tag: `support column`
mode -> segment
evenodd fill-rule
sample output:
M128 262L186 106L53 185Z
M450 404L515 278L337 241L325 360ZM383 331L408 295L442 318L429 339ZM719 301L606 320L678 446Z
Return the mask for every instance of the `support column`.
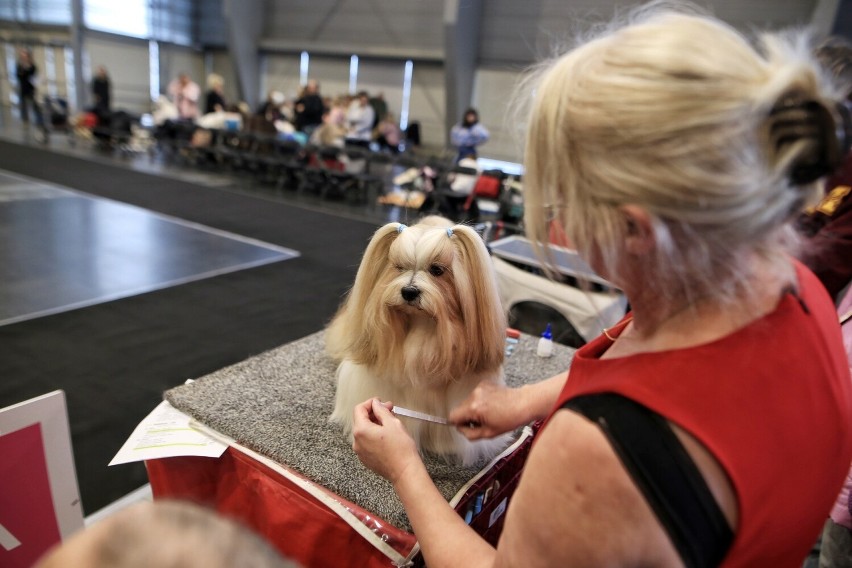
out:
M446 110L445 118L446 138L448 142L451 127L460 120L462 111L471 105L475 75L478 58L479 41L483 8L482 0L445 0L444 13L444 59Z
M85 108L87 104L87 93L85 77L83 75L83 35L84 25L83 0L71 0L71 12L72 16L70 32L72 53L73 53L73 63L75 94L77 105L77 110Z
M240 97L249 104L251 108L256 108L259 102L260 65L258 55L258 38L262 36L264 21L266 16L267 4L264 0L224 0L223 5L224 17L228 28L227 32L228 46L238 80Z
M823 38L831 35L834 29L840 3L840 0L818 0L814 8L811 20L811 26L818 38Z

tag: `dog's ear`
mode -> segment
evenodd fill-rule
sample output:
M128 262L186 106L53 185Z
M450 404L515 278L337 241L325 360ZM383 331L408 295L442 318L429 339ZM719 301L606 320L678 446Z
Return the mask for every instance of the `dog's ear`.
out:
M380 228L374 234L362 258L354 284L328 328L326 334L326 347L329 354L337 359L352 355L353 350L360 351L371 342L367 336L370 328L366 311L370 304L370 296L377 287L378 281L387 268L387 260L390 248L397 236L406 227L398 223L390 223Z
M452 228L452 237L456 251L456 261L462 264L462 271L454 270L461 301L461 306L467 341L476 342L472 347L470 355L479 359L475 368L488 368L502 363L504 355L505 332L507 324L500 297L492 261L485 245L480 236L472 228L462 225L457 225Z

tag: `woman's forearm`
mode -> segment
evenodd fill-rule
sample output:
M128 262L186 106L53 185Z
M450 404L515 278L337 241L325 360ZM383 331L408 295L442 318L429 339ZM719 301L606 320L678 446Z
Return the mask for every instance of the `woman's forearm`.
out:
M555 404L567 378L567 371L566 371L539 382L522 386L518 390L523 402L523 407L527 413L523 422L527 423L542 419L547 417Z
M484 567L493 565L496 554L495 550L475 532L447 502L437 489L422 464L418 462L414 465L394 482L394 488L404 506L423 553L426 565L432 568L438 568L446 566Z

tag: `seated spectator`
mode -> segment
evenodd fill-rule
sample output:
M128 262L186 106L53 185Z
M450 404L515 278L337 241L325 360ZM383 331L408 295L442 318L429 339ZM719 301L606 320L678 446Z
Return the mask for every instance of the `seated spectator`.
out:
M351 143L367 147L372 139L372 133L375 114L373 109L369 102L369 94L365 91L361 91L354 100L350 103L346 117L348 124L348 129L346 137L347 143Z
M287 121L295 126L295 108L294 110L295 102L291 99L287 99L286 96L283 104L278 108L282 116L282 119Z
M378 124L377 129L377 142L382 149L386 149L393 153L398 153L400 144L402 140L402 133L392 113L386 113L383 118Z
M168 88L168 92L178 111L178 115L181 120L195 120L199 114L198 109L198 104L200 96L200 87L185 73L181 73L176 79L171 82Z
M332 146L343 147L346 133L346 129L341 124L334 122L331 111L326 111L323 116L323 122L318 128L314 129L309 138L311 143L320 146Z
M251 116L250 116L244 124L244 131L248 133L257 134L257 135L274 137L279 133L274 123L265 116L260 114L256 114Z
M164 95L160 95L154 104L154 108L152 112L152 118L155 126L159 126L171 120L177 120L179 117L178 108Z
M383 93L380 92L369 98L369 103L373 109L374 113L374 121L373 128L375 129L379 123L388 113L388 106Z
M207 79L207 83L208 89L205 100L204 114L216 112L221 112L225 110L227 106L224 94L224 80L221 75L211 73Z
M265 541L246 528L209 510L193 504L173 501L156 501L131 506L81 531L49 552L36 564L36 568L138 568L159 567L182 568L297 568L295 564L285 560Z
M238 130L242 129L243 123L243 116L238 112L224 110L215 112L208 113L198 118L196 122L198 126L206 129L225 130Z
M341 95L333 99L328 106L329 112L328 121L346 130L347 126L346 118L348 109L352 99L347 95Z
M273 90L268 93L267 99L258 107L256 114L265 118L272 123L283 119L283 115L281 108L284 103L286 98L282 92Z
M458 150L458 154L457 161L462 160L466 155L477 154L477 147L488 141L490 137L490 133L483 125L479 123L479 118L477 110L472 107L466 110L461 122L453 126L451 130L451 142Z
M296 132L296 130L292 122L286 119L282 119L274 122L274 126L277 132L279 138L286 139L288 138Z

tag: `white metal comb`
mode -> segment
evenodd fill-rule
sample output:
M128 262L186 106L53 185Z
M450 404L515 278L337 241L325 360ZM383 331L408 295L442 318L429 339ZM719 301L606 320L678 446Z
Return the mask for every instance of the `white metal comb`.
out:
M448 419L427 414L397 406L393 406L391 410L394 414L438 424L449 425Z

